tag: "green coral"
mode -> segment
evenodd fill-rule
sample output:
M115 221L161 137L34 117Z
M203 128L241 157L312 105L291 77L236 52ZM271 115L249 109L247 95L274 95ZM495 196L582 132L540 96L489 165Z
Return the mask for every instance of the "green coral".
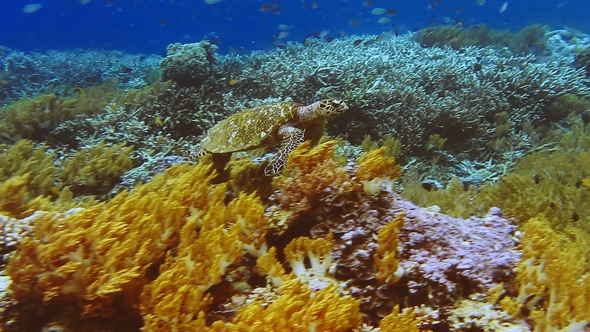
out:
M88 149L84 149L76 152L73 157L64 162L58 176L63 186L69 186L75 196L84 195L106 195L120 180L122 175L133 167L133 163L130 157L133 147L126 147L124 142L119 145L108 147L103 144L98 145Z
M449 46L455 49L459 49L469 46L494 46L500 48L508 46L511 51L517 54L529 53L532 47L543 47L543 38L546 31L546 27L539 24L528 26L514 34L509 31L501 31L490 29L485 24L477 24L465 30L463 27L447 25L425 28L416 33L412 38L420 43L424 46Z
M10 105L0 109L0 134L2 139L9 142L15 142L21 139L30 139L36 141L46 140L52 130L62 123L72 119L78 115L86 115L99 112L103 112L106 105L118 97L122 92L117 90L112 84L105 84L100 86L89 88L85 90L78 88L73 89L77 92L74 96L60 98L54 94L48 94L26 99L22 99Z

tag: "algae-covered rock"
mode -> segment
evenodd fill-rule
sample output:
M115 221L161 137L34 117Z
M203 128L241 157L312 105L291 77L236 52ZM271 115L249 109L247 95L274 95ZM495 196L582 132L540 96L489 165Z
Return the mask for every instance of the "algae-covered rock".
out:
M161 61L162 77L163 81L169 80L173 80L182 86L200 86L211 72L211 68L216 59L214 55L217 50L217 46L204 40L197 43L185 44L176 43L168 45L167 52L167 56Z

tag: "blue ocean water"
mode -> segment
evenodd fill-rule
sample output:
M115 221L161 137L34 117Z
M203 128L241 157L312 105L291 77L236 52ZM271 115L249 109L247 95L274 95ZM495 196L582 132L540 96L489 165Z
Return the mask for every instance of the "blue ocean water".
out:
M320 35L326 38L365 33L376 34L386 31L401 33L434 25L459 23L466 27L483 23L491 28L517 30L534 23L547 24L552 29L567 27L587 32L590 28L587 18L590 8L589 0L508 0L505 11L500 11L506 0L421 0L417 1L353 0L285 0L279 1L223 0L210 4L200 0L16 0L1 2L0 7L0 45L23 51L39 51L83 48L119 50L131 53L163 54L168 44L176 42L187 43L199 41L206 37L218 43L220 53L268 49L289 41L303 41L307 36ZM370 14L376 8L382 8L390 11L380 15ZM377 23L381 18L387 23Z

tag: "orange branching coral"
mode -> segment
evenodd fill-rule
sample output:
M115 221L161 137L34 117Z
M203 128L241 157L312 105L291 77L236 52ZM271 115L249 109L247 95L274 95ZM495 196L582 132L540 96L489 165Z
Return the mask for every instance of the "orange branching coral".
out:
M237 223L228 230L222 225L212 229L198 233L196 223L193 219L183 227L177 256L169 256L161 268L162 272L155 281L146 286L142 294L141 309L144 320L144 329L150 331L194 331L205 330L205 311L211 303L212 299L209 295L205 295L208 289L220 282L228 267L242 255L242 244L238 238L239 227Z
M391 313L382 319L379 326L381 332L419 332L418 323L416 320L413 308L408 309L408 308L405 309L400 313L399 305L396 305Z
M254 301L240 309L233 323L215 322L211 327L216 331L260 331L264 330L277 331L347 331L360 327L361 317L359 310L360 301L348 296L341 294L335 284L330 284L325 288L318 291L311 291L308 285L295 278L284 283L278 290L279 297L272 303L267 305L261 300Z
M517 317L525 312L532 321L535 331L582 331L590 321L590 255L587 248L590 243L590 234L573 227L568 227L562 232L557 232L550 227L550 222L540 217L531 219L523 225L523 256L518 268L517 278L520 288L518 296L512 298L506 297L500 301L505 310Z
M321 276L325 275L329 268L331 263L331 250L334 244L331 233L327 239L317 238L319 239L312 239L305 237L299 237L291 241L284 249L285 257L291 266L294 274L299 277L307 271L304 263L306 255L310 262L312 271L317 275Z
M309 141L302 144L294 151L290 155L285 171L286 177L276 177L273 183L276 188L280 188L281 192L288 196L289 201L295 204L305 204L312 201L322 194L329 188L346 191L350 191L356 188L350 181L348 173L333 160L334 152L337 142L335 141L329 141L321 144L310 150L310 143Z
M374 256L375 264L377 268L376 278L387 283L393 283L400 279L404 273L403 267L399 266L400 259L398 253L398 248L399 242L398 237L399 229L403 226L405 218L405 213L400 213L397 217L379 230L378 237L378 247Z
M287 165L285 169L286 172L292 172L296 170L304 174L311 173L314 169L327 160L333 159L334 153L337 143L335 140L325 142L312 149L311 148L311 141L308 140L299 146L289 156Z
M32 299L42 300L44 304L75 305L83 310L82 315L89 317L113 315L116 310L135 310L143 287L147 283L146 272L154 264L162 260L167 250L177 243L182 226L191 219L192 211L202 209L206 203L210 189L208 185L213 177L209 167L201 165L194 167L185 164L174 166L145 185L136 187L132 193L122 192L107 203L64 213L46 213L36 220L34 237L24 240L9 263L8 270L11 279L20 281L12 286L14 297L17 301Z

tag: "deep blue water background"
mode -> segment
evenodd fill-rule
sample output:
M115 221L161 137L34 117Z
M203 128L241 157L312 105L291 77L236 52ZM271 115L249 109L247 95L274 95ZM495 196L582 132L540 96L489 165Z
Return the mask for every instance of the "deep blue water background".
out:
M274 47L272 39L279 32L278 25L283 24L290 25L289 34L283 41L301 41L316 31L329 30L329 36L336 37L343 33L348 35L367 33L376 34L386 31L403 33L435 24L444 24L443 18L460 19L467 27L484 22L491 28L517 30L534 23L548 24L552 30L568 26L590 34L590 0L510 0L505 13L498 12L505 0L488 0L482 5L478 5L475 0L441 0L433 10L427 7L433 1L423 0L399 0L395 1L375 0L371 7L363 6L363 0L319 0L315 9L314 1L288 0L277 1L281 10L279 14L260 12L260 6L273 1L227 0L209 5L200 0L94 0L84 6L77 0L2 0L0 6L0 45L24 51L38 51L83 48L120 50L131 53L163 54L168 44L175 42L187 43L199 41L209 34L219 41L220 53L231 51L243 52ZM372 15L370 11L377 7L397 10L397 14L391 16L392 22L385 24L376 23L381 16ZM32 3L40 3L44 6L34 13L22 13L23 6ZM350 26L350 19L360 21L360 26ZM463 9L457 14L457 8Z

